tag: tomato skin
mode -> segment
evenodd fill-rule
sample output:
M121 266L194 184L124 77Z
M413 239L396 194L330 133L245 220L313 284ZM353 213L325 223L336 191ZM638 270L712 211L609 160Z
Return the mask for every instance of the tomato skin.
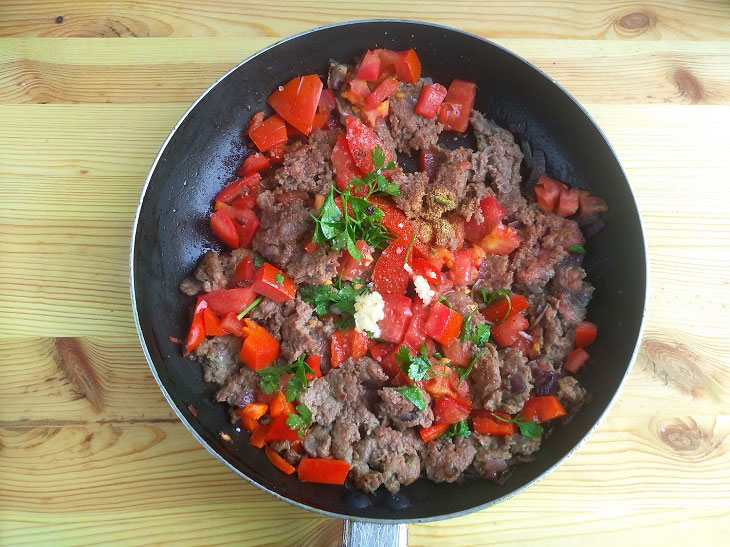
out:
M579 205L579 200L578 189L563 187L560 194L557 207L555 212L558 216L565 217L571 216L577 212Z
M349 358L356 359L365 355L368 349L368 340L366 335L353 328L345 331L334 331L331 337L331 360L333 368L337 368L345 361Z
M249 136L254 143L261 152L265 152L278 145L286 143L287 139L286 124L284 120L277 114L273 114L256 127L249 130Z
M345 134L340 134L334 147L331 154L331 160L336 176L336 186L339 190L344 191L350 181L354 178L358 178L362 175L362 171L356 167L350 151Z
M344 484L350 469L350 464L345 461L332 459L312 458L302 458L302 459L297 469L298 477L302 482L311 482L323 484L341 485Z
M388 199L376 196L372 196L370 199L377 207L383 211L384 215L381 223L386 230L394 234L400 238L407 240L409 244L414 235L414 231L411 222L406 216L404 212L399 209ZM420 257L430 257L430 248L417 237L413 241L412 255Z
M554 212L558 204L558 202L562 188L562 184L558 181L546 175L543 175L539 177L535 187L535 191L538 204L541 209L546 212Z
M408 83L413 83L417 82L421 74L421 64L415 50L411 49L404 51L398 52L386 49L378 49L377 52L381 59L381 71L389 67L394 68L398 79Z
M519 336L518 332L525 329L529 326L529 322L523 313L516 313L511 315L502 323L495 325L491 328L491 336L500 346L505 347L510 346L516 342Z
M191 352L205 340L206 334L204 315L204 310L208 309L208 302L199 297L195 308L192 321L186 339L185 347L183 352L183 356L187 356Z
M222 211L215 211L210 218L210 226L211 230L216 237L227 246L231 248L239 248L239 237L237 233L235 223L227 214Z
M256 297L256 293L250 288L235 288L231 289L223 289L212 291L201 296L200 298L206 301L209 307L219 316L223 316L229 313L233 313L238 314L251 304Z
M399 88L400 84L396 79L391 77L386 79L377 86L366 98L364 102L364 107L371 110L387 99Z
M273 146L265 152L267 158L272 165L277 165L283 163L284 159L284 153L286 145L285 142L283 142Z
M360 120L352 116L348 116L346 120L346 139L355 164L361 171L365 173L373 171L374 167L372 160L371 153L377 146L381 147L386 157L385 162L386 164L394 159L391 153L385 147L379 137Z
M249 209L241 209L238 215L238 222L235 223L235 227L239 240L239 247L248 247L250 244L260 223L259 219L253 210Z
M412 314L405 332L403 342L413 348L419 349L426 342L427 337L424 331L424 326L429 314L429 310L427 306L423 305L420 299L416 299L412 308Z
M247 156L238 171L239 176L243 176L266 169L270 166L269 160L260 151Z
M509 316L519 313L525 310L529 307L529 301L522 295L512 293L507 297L496 300L488 305L482 312L485 318L492 323L497 323L507 319L509 310ZM508 297L511 304L511 310L507 300Z
M336 104L333 91L329 89L323 89L321 93L319 102L315 116L312 125L312 132L316 130L325 128L328 124L329 118L332 111L336 108Z
M349 88L341 93L341 96L349 101L353 104L362 107L365 98L371 93L366 81L355 78L349 82Z
M266 444L266 436L268 432L268 426L258 425L252 432L250 437L249 444L258 448L263 448Z
M472 422L474 427L474 431L482 435L499 436L507 436L517 433L517 425L512 422L505 422L493 417L491 412L483 409L479 409L472 412ZM512 419L510 415L503 412L496 412L495 410L494 414L508 420Z
M362 259L358 263L348 252L344 253L340 260L340 277L345 281L351 281L364 275L370 268L373 262L372 249L364 240L358 240L355 245L362 255Z
M471 346L469 342L466 342L455 339L448 345L443 347L443 355L450 360L451 364L459 366L468 366L471 360L472 354Z
M585 216L608 211L609 208L607 203L600 197L588 195L581 195L579 198L579 211L581 216Z
M453 130L459 132L464 132L467 130L473 107L476 91L476 84L470 82L454 79L450 85L443 103L440 107L438 121L444 125L444 130Z
M442 397L449 396L471 404L471 397L468 382L459 382L459 378L457 372L451 366L440 364L434 364L429 375L429 379L418 383L422 388L430 394L433 399L438 399Z
M454 265L451 272L452 278L455 285L467 285L475 281L478 276L476 269L473 264L473 252L469 249L463 249L454 253Z
M385 304L384 311L385 317L377 323L381 331L380 339L396 344L400 344L404 337L407 326L412 315L412 300L404 295L392 294L382 295Z
M315 377L322 377L321 366L321 356L311 355L306 358L305 362L314 372L314 374L306 372L307 381L311 381Z
M379 118L383 118L387 116L389 112L389 106L390 102L388 98L379 104L374 107L370 109L364 109L361 114L361 117L367 122L369 127L374 128Z
M377 80L380 73L381 65L381 61L380 57L376 51L367 51L361 62L357 73L356 78L366 81L373 81Z
M411 356L415 356L417 353L414 349L405 343L398 346L394 344L387 343L383 343L370 348L371 354L379 356L374 358L381 366L384 372L388 375L391 380L391 384L395 386L406 386L411 384L411 380L400 368L396 360L395 355L403 347L407 348Z
M563 365L563 369L574 374L583 366L588 359L589 355L584 349L580 348L576 348L567 356Z
M541 423L560 417L566 416L567 412L559 401L555 396L541 396L537 397L533 397L527 400L519 414L527 421L533 421Z
M233 336L241 337L243 336L242 331L243 327L243 323L238 319L236 313L227 313L223 318L221 322L221 328L225 333L235 335Z
M496 254L506 256L510 254L520 246L521 239L517 230L501 223L491 231L481 242L481 246L487 254Z
M270 405L261 403L249 403L243 408L237 408L235 412L240 418L242 423L247 430L251 432L255 430L259 426L258 419L264 415L265 415Z
M464 420L468 417L471 411L471 403L451 396L446 396L436 400L433 407L434 423L439 424L454 424Z
M440 343L445 346L450 344L458 335L461 329L463 318L460 314L440 302L435 302L432 307L428 317L424 326L424 332L429 336Z
M397 294L402 295L406 292L410 278L409 274L404 268L405 260L409 242L401 237L392 241L381 254L375 264L372 279L376 289L381 295L392 294Z
M238 179L218 193L215 199L215 203L228 203L242 194L257 193L261 179L260 173L255 172L246 175Z
M245 256L237 265L231 280L231 287L234 288L238 287L241 283L253 281L256 270L253 260L250 256Z
M420 428L419 433L424 443L426 443L439 437L448 429L450 424L442 423L444 424L435 424L431 426L427 427Z
M442 279L440 269L430 261L422 258L413 258L410 262L411 269L413 270L414 275L419 275L423 277L433 286L438 285Z
M415 108L416 115L417 114L432 120L437 113L447 94L446 88L439 83L424 85L420 94L418 102Z
M575 335L575 343L576 347L581 348L587 347L595 341L597 334L597 326L593 323L587 321L583 321L577 325Z
M314 74L294 78L272 93L267 100L268 104L285 120L298 130L307 135L311 132L315 114L318 106L323 85L318 75Z
M293 299L296 293L296 285L279 269L269 263L265 263L256 271L251 288L257 293L267 297L276 302L281 303ZM279 284L275 278L280 275L283 280Z
M500 224L502 220L506 215L506 211L499 203L496 199L491 196L480 200L480 207L483 218L483 222L477 222L473 217L464 224L465 239L473 243L478 243L495 228Z

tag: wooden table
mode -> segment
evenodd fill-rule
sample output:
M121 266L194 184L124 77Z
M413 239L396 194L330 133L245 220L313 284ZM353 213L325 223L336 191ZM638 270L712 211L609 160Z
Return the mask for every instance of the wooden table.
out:
M458 27L492 39L542 67L580 100L607 133L624 164L640 204L647 233L651 267L649 312L639 358L615 407L590 440L558 470L528 490L494 508L462 518L410 527L411 545L546 542L552 544L721 544L730 532L730 281L730 136L730 4L724 1L574 2L501 1L423 2L279 2L263 11L261 2L159 0L155 2L86 0L77 2L4 0L0 4L0 450L0 542L4 544L186 543L336 545L343 524L280 502L239 479L201 448L174 416L154 382L138 344L128 294L128 247L131 223L142 183L162 140L190 102L217 77L246 56L284 36L323 24L369 17L421 18Z

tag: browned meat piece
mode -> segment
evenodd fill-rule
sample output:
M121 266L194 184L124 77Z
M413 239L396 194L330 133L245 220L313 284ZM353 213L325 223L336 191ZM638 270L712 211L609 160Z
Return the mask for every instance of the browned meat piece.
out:
M271 448L282 456L285 461L294 466L298 465L301 460L302 456L291 447L292 442L288 441L274 441L270 443Z
M477 360L471 373L468 379L473 400L473 406L476 408L482 408L495 409L497 404L501 402L501 396L499 390L501 383L501 375L500 370L501 362L496 350L491 344L487 344L483 355Z
M394 388L387 387L378 391L381 401L379 408L379 416L383 425L390 426L400 431L412 427L427 427L433 424L433 413L430 405L424 411L420 411L412 402L407 399ZM421 391L426 403L430 403L430 396L425 391Z
M475 433L470 438L474 445L476 452L472 465L474 470L479 474L490 479L497 479L500 473L508 468L507 460L511 457L509 447L505 445L504 440L498 437L482 435Z
M195 277L188 276L181 281L179 288L181 292L188 296L194 296L203 291L203 283L194 278Z
M564 326L553 306L548 305L543 320L543 346L541 351L545 355L547 359L556 363L561 362L573 348L574 330Z
M392 182L399 185L401 196L394 198L395 204L409 217L414 218L418 217L422 209L424 197L429 189L429 180L426 172L407 173L400 171L393 176Z
M477 304L471 296L462 290L454 290L444 293L443 297L448 301L451 308L460 314L465 318L478 308ZM472 317L472 324L482 323L486 321L482 315L476 312ZM481 301L481 296L479 298Z
M192 353L198 361L202 363L203 367L205 381L222 385L237 371L241 364L238 359L242 343L240 339L230 335L209 338L203 341Z
M586 309L591 299L594 288L584 280L586 274L584 270L577 266L566 266L558 269L551 283L551 294L558 299L557 308L561 318L565 322L570 325L576 325L586 317Z
M500 289L512 287L514 277L514 273L510 270L510 265L509 258L505 256L491 254L486 256L479 269L479 279L473 284L473 297L479 303L483 302L481 290L485 289L487 293Z
M332 320L328 318L325 322L313 315L313 307L308 303L304 302L297 295L294 312L283 321L281 328L281 358L288 362L294 361L300 354L314 355L322 357L321 366L323 374L329 370L330 356L330 338L334 330L334 325Z
M315 423L309 430L302 441L302 444L309 456L317 458L326 458L330 456L330 447L332 442L332 438L330 434L330 429Z
M296 190L325 195L329 190L330 182L333 178L332 165L330 161L331 152L337 137L338 131L316 131L308 138L304 140L296 140L286 148L283 164L277 170L274 177L275 183L285 190Z
M236 374L231 377L228 381L215 395L215 400L219 402L226 402L231 405L243 407L250 403L255 402L259 390L260 382L260 377L256 372L246 366L242 366Z
M355 446L353 456L354 465L351 471L351 475L357 487L368 492L373 492L381 483L392 492L396 492L401 486L412 483L419 477L421 469L421 462L418 454L424 445L419 436L412 428L402 433L386 427L379 426L374 429L372 434L358 442Z
M586 390L580 386L577 380L571 376L566 376L558 380L558 391L557 396L569 414L574 414L585 404L590 401L590 396Z
M292 300L282 303L277 303L265 297L256 307L251 310L248 317L265 327L269 333L278 338L281 338L281 329L285 319L295 312L296 302Z
M203 291L208 292L215 290L224 289L227 287L227 279L224 266L221 261L221 257L216 252L211 250L206 253L200 261L194 272L194 277L202 283Z
M293 255L286 268L286 272L295 284L308 284L321 285L326 281L335 278L339 273L341 252L331 250L323 246L318 247L311 253L306 252L303 248L304 240L294 251Z
M464 471L470 466L476 454L476 450L470 440L463 437L458 437L454 439L437 440L427 443L423 459L426 476L436 482L453 482L459 479Z
M500 370L501 380L502 399L499 405L498 409L511 414L515 414L521 410L525 402L529 398L532 385L532 381L531 370L527 363L527 358L519 351L512 348L507 348L500 351L500 356L502 363Z
M509 449L510 453L514 456L517 461L531 461L532 459L531 455L540 448L542 437L527 438L518 433L504 438L505 447L506 445Z
M443 125L439 123L435 119L428 119L415 113L415 108L424 82L422 80L414 84L403 83L396 94L391 96L390 101L388 118L392 134L398 151L407 153L416 150L420 150L436 143L438 136L443 129Z

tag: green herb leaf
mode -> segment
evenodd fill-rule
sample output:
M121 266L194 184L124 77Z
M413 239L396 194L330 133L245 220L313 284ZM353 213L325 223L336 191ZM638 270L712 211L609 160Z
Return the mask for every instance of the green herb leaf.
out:
M438 438L442 439L446 439L458 436L469 437L472 433L467 422L468 421L462 421L452 425Z
M497 300L504 298L507 300L508 308L505 314L496 324L500 324L508 318L510 313L512 309L512 305L510 297L511 291L505 288L493 291L487 295L483 288L482 290L482 294L485 304L488 305Z
M308 407L304 404L300 404L296 406L297 413L288 414L286 424L289 429L298 431L298 436L303 438L305 435L307 430L311 424L312 418L312 413Z
M275 279L276 284L280 285L284 283L284 276L281 274L276 274Z
M254 301L241 312L237 315L237 319L239 320L243 319L246 315L262 301L262 297L258 296Z
M434 195L434 200L439 203L447 206L452 207L456 204L451 200L449 200L449 199L439 195Z
M429 378L429 374L432 370L432 365L428 357L428 349L424 343L421 347L420 354L416 356L412 356L408 347L404 345L399 348L395 355L396 362L401 369L407 376L415 381L425 380Z
M585 254L586 252L585 248L580 245L576 244L569 247L567 249L569 252Z
M265 262L264 258L258 255L256 255L253 260L254 264L255 267L258 268L262 266Z
M325 286L308 285L301 288L299 292L303 300L313 304L317 315L321 316L330 312L330 307L334 305L340 313L347 315L354 315L355 311L354 305L357 297L368 292L364 281L358 278L353 280L350 284L344 284L338 279L333 285Z
M407 250L404 261L404 265L408 263L410 256L415 239L415 232L411 237Z
M419 388L415 387L405 387L401 388L396 388L396 391L400 393L407 399L415 405L420 411L424 411L427 406L423 394Z
M477 310L475 309L465 318L462 324L462 329L459 338L463 341L469 341L478 347L483 347L488 343L491 332L491 328L488 324L484 323L479 324L474 327L471 322L471 319Z
M287 365L273 365L257 371L260 376L260 382L261 390L267 394L272 394L279 390L279 377L283 374L293 374L292 378L285 384L284 391L286 399L290 402L298 398L307 385L306 378L306 372L314 374L314 371L305 363L306 355L302 353L295 361Z
M447 307L451 308L451 306L448 300L443 296L441 296L438 300L438 302L440 302L447 306Z
M535 438L540 436L543 432L543 428L539 423L532 421L527 421L519 414L513 418L509 419L504 418L494 413L490 413L492 417L497 420L508 423L515 423L519 428L521 435L527 438Z

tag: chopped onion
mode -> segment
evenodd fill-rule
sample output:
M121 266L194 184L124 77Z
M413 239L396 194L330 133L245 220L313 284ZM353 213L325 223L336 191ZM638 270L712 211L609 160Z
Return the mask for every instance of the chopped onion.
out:
M527 333L523 331L519 331L518 334L519 335L526 339L526 340L531 341L533 340L533 337Z

